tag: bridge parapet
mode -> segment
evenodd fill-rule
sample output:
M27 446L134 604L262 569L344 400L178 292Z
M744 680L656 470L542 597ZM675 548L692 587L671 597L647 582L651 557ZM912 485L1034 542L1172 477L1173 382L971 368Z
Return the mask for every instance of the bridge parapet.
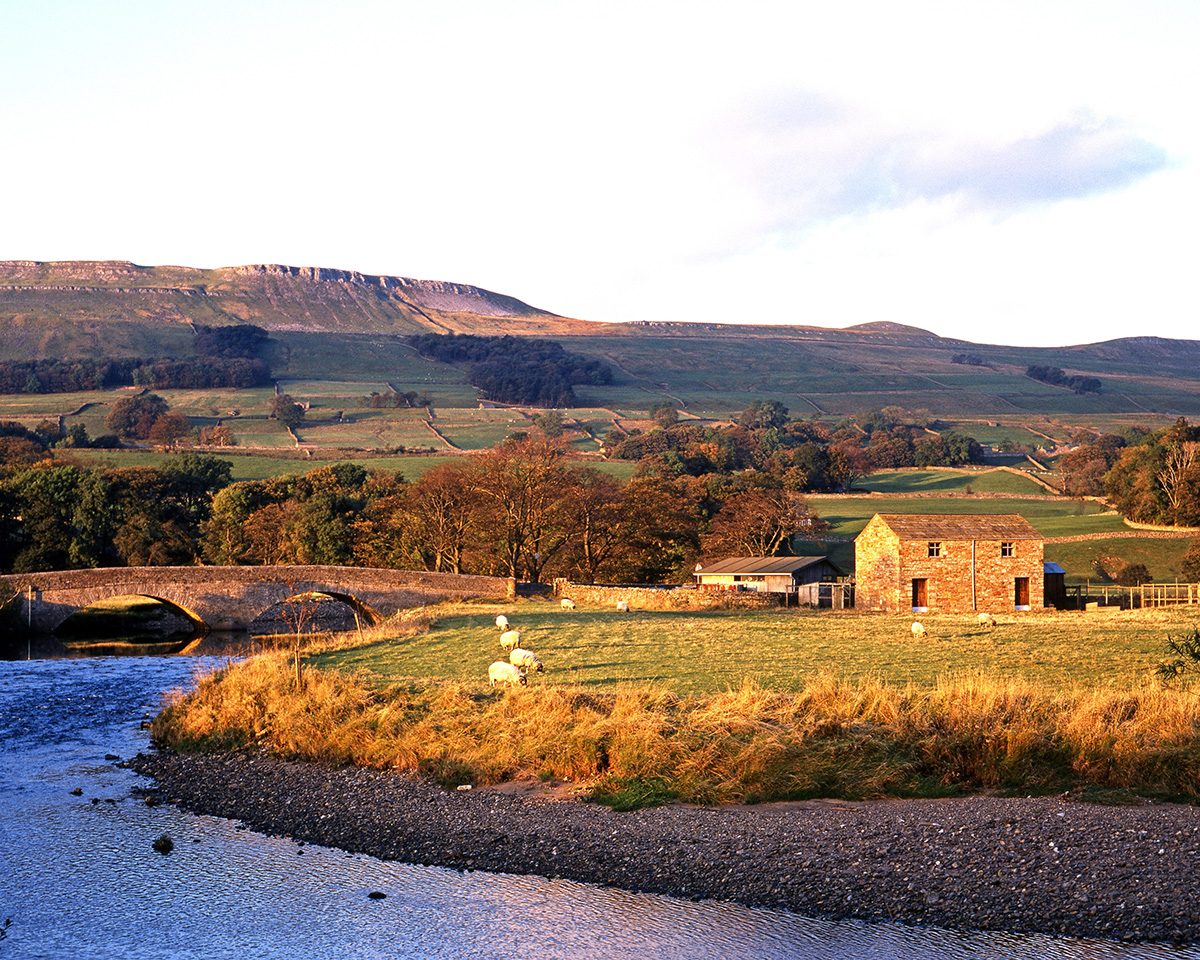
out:
M147 596L171 603L210 629L245 629L261 613L289 597L310 592L327 593L346 600L372 617L385 617L406 608L443 600L476 598L502 600L512 595L512 581L495 577L375 568L324 566L220 567L193 566L189 567L128 567L46 572L0 576L0 600L12 593L19 595L11 602L21 617L34 631L51 632L78 609L105 599L125 595Z

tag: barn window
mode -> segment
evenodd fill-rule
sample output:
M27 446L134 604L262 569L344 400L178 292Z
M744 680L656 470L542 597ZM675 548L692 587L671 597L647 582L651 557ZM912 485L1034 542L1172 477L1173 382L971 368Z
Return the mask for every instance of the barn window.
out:
M930 541L928 544L928 557L942 557L942 542L938 541Z
M1015 556L1014 542L1001 542L1000 549L1000 557L1009 558Z

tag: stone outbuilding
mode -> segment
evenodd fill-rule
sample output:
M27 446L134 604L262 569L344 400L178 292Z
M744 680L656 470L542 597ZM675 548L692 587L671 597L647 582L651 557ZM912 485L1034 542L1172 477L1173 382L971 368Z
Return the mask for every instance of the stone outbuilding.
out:
M1020 515L948 515L876 514L855 540L856 578L856 608L892 612L994 612L1039 609L1044 606L1043 537Z
M730 590L784 593L794 593L802 585L834 581L846 575L825 556L793 557L759 557L730 558L705 564L697 564L694 575L700 590Z

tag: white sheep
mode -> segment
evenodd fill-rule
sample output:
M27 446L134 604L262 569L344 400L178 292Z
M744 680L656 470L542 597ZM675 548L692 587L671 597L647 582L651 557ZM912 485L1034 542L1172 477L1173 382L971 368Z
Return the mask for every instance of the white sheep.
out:
M980 626L994 627L998 624L994 616L990 613L985 612L978 615L978 622Z
M927 631L923 624L918 621L914 621L911 626L911 632L914 638L920 639L927 637Z
M496 627L503 631L509 630L509 621L505 615L502 614L497 616L495 621Z
M618 612L626 612L626 613L630 611L630 605L628 601L624 600L618 600L616 603L616 608Z
M507 651L520 647L521 634L519 629L506 630L501 634L499 639L501 648Z
M544 672L544 666L536 654L532 651L525 649L518 648L511 651L509 658L510 664L529 671L538 672Z
M511 686L526 685L527 679L524 672L516 666L502 661L495 661L488 667L489 685L493 688L499 683Z
M563 598L560 602L560 607L564 610L575 610L575 604L573 600L569 598Z

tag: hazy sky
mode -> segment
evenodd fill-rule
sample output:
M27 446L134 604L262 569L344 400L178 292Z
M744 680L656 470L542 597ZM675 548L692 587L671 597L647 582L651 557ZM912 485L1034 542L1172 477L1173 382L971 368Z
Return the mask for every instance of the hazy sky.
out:
M130 0L0 0L0 259L114 259L207 266L260 262L318 265L479 284L565 315L601 320L683 320L841 325L889 319L984 342L1068 343L1144 334L1198 338L1200 3L1033 2L657 3Z

